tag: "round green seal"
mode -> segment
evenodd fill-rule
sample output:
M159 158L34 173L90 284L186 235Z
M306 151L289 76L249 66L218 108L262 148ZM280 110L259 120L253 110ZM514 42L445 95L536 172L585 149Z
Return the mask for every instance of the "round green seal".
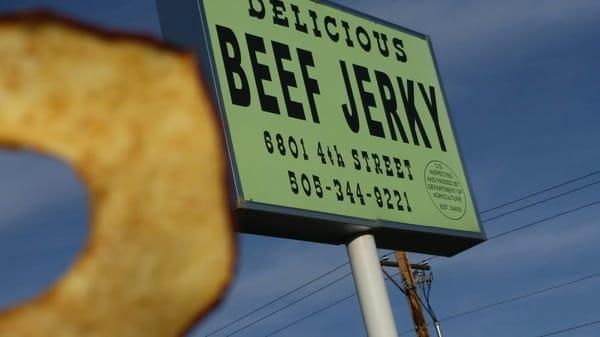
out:
M462 185L459 179L449 166L442 162L437 160L433 160L426 165L425 172L425 182L428 193L432 201L438 210L446 217L453 220L461 219L465 215L466 209L466 196Z

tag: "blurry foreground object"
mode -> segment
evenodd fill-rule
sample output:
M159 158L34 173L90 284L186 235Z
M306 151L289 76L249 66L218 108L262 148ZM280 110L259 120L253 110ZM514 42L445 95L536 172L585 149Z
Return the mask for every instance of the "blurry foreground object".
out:
M91 211L90 234L87 245L69 271L42 296L0 315L0 336L117 337L142 336L170 337L182 335L203 314L216 304L229 282L233 267L234 248L227 194L223 148L215 113L192 56L144 39L100 32L43 13L0 18L0 146L33 150L60 158L73 167L87 186Z

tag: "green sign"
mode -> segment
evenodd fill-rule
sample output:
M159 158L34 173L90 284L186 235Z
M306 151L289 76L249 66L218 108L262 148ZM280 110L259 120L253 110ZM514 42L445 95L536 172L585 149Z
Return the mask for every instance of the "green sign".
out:
M263 214L252 222L271 216L283 220L278 224L270 224L277 236L286 236L285 220L290 217L328 221L321 226L333 224L351 224L373 230L386 229L435 234L439 237L465 237L472 240L454 251L484 239L462 163L429 39L423 35L328 4L312 1L246 0L200 0L199 16L203 33L184 40L205 51L210 62L204 62L216 86L215 91L227 137L239 209L259 209ZM173 35L173 9L169 12L158 2L164 35ZM338 232L347 239L352 230L346 228ZM409 247L417 250L432 251L426 247ZM180 32L174 39L182 40ZM320 232L313 225L312 232ZM259 232L270 233L263 228Z

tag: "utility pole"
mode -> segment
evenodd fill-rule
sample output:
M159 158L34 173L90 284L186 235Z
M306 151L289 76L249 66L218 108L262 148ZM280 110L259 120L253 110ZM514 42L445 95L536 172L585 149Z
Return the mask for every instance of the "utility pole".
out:
M407 255L404 251L396 251L395 253L398 265L403 282L404 282L407 299L412 313L412 317L417 337L429 337L427 325L422 309L411 268Z

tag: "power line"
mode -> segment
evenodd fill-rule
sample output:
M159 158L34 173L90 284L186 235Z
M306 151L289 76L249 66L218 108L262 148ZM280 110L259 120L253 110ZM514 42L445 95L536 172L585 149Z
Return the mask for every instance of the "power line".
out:
M310 285L317 281L322 279L341 269L349 264L349 262L346 262L320 275L313 279L308 281L297 287L258 307L230 322L216 329L205 335L205 337L208 337L217 333L225 329L258 312L265 308L298 291L305 288Z
M431 288L429 288L427 292L422 287L418 287L421 289L425 301L424 302L421 296L416 296L420 304L425 310L429 315L431 319L435 322L439 321L438 320L432 307L430 304L429 296L429 292ZM393 283L400 292L406 296L408 296L407 292L406 287L402 287L393 277L399 274L399 272L391 276L384 268L382 271L388 280Z
M532 222L527 224L508 231L504 232L492 237L488 238L488 242L497 238L514 233L539 224L588 208L598 204L600 204L600 200L566 211L562 212L546 218ZM227 337L231 336L249 327L254 325L259 322L276 314L281 311L286 309L295 304L315 294L323 289L332 285L340 281L344 278L350 275L352 273L348 273L340 278L333 281L329 283L323 287L316 290L287 305L272 312L240 328L236 330L231 334L227 335ZM433 257L425 260L431 260L437 257ZM385 254L390 255L391 253Z
M316 282L350 264L347 262L329 271L326 272L311 280L310 280L299 286L247 313L209 333L205 337L213 335L231 326L273 304L294 293ZM559 184L550 187L504 203L480 212L481 214L495 210L541 194L558 188L600 173L599 170L569 180ZM537 205L551 200L583 189L600 183L599 181L575 189L567 191L555 196L521 207L517 209L482 221L487 222ZM552 217L540 220L498 235L487 239L489 241L498 237L522 230L526 228L585 208L590 207L600 202L600 201L586 205L576 209L558 214ZM292 305L314 294L320 290L316 290L299 300L292 303ZM350 273L331 283L327 284L325 288L333 284L350 275ZM288 305L266 316L269 317L286 308L292 306ZM436 259L437 255L423 260L420 263ZM244 329L243 327L233 332L236 333ZM249 326L256 324L258 322L251 322ZM392 254L390 253L383 255L386 256ZM260 321L267 318L260 318Z
M543 219L518 227L502 233L498 234L487 239L487 242L498 238L504 236L511 234L515 232L520 231L538 224L552 220L584 209L600 204L600 200L569 210L565 211Z
M583 328L592 326L600 324L600 320L595 320L597 321L594 321L566 328L552 332L543 335L535 336L538 337L545 337L552 336L576 330Z
M490 304L458 313L441 319L441 321L445 321L450 320L467 315L482 311L498 306L523 299L569 286L599 277L600 277L600 273L596 273L578 279L566 282L538 290L536 290L520 295L516 296L503 300Z
M567 215L595 205L600 204L600 200L592 203L581 206L564 212L559 213L549 217L527 224L506 232L497 235L487 240L496 239L503 236L516 232L535 225L555 219L559 217ZM295 322L298 323L315 315L316 314L312 313ZM578 280L574 283L582 282L583 280L591 278L592 276ZM324 307L328 309L336 304L332 304ZM322 308L318 310L322 311L326 309ZM594 277L600 276L595 274L593 276ZM280 329L278 332L286 329ZM392 276L399 275L397 273ZM296 324L296 323L289 325L291 326ZM550 292L550 289L545 290ZM271 336L272 333L266 336ZM352 296L356 295L355 292ZM450 318L445 318L446 320Z
M346 262L329 271L326 272L313 279L308 281L301 285L251 311L207 334L205 337L213 335L229 327L255 313L300 290L317 281L335 272L348 265L350 262ZM284 310L298 303L324 289L340 281L351 275L351 273L347 273L325 285L283 307L260 318L256 321L252 322L228 335L227 337L230 336L263 320L274 315L280 311ZM392 254L393 253L388 253L381 256L382 259Z
M382 271L390 282L392 282L397 288L400 292L406 296L407 296L407 292L404 289L393 277L394 276L399 274L400 273L393 274L395 275L391 275L384 269L382 269ZM419 296L419 300L421 303L421 305L424 305L420 298Z
M529 292L502 300L496 302L460 312L440 319L440 322L452 320L460 317L469 315L499 306L548 292L569 286L599 277L600 277L600 273L596 273L590 275L545 288ZM398 335L401 336L414 331L414 329L409 329L411 330L405 330Z
M422 283L419 287L419 285L412 285L416 288L418 287L421 291L423 296L420 296L417 292L417 299L422 308L427 312L433 322L440 324L433 309L430 303L429 294L431 282L427 282L428 286L427 292L425 289L425 287ZM408 291L406 283L404 288L388 273L382 267L382 272L384 273L388 280L392 282L401 293L408 297L409 297ZM425 298L425 301L422 299Z
M590 183L580 187L564 192L551 197L534 202L512 210L483 220L481 221L485 223L512 214L531 207L544 203L575 192L591 187L595 185L600 184L600 181L597 181Z
M595 175L600 173L600 169L587 174L571 179L561 183L539 191L531 193L519 198L509 201L493 207L480 212L482 214L490 212L504 207L513 204L527 199L550 191L559 188Z
M295 325L316 315L332 307L342 303L351 298L356 296L358 294L354 293L342 298L339 300L321 308L316 311L297 320L288 324L283 327L272 332L264 336L265 337L269 337L274 335Z
M509 230L498 234L494 236L489 237L486 242L488 242L503 236L511 234L515 232L520 231L533 226L570 214L587 208L600 204L600 200L595 201L579 207L562 212L540 220L535 221L531 223ZM428 262L434 259L438 258L438 256L434 256L424 259L419 262L420 263Z
M262 337L269 337L274 335L306 320L330 308L340 304L357 295L355 291L354 293L348 295L340 299L321 308L303 317L284 326L283 327L271 332L267 335ZM392 281L395 276L399 275L399 272L398 272L390 276L389 276Z
M347 273L336 279L298 299L292 302L288 303L288 304L265 315L249 323L226 335L226 337L230 337L268 318L273 316L278 313L300 302L309 297L342 280L346 278L351 275L351 273Z
M549 287L533 291L506 299L493 303L451 315L440 319L440 321L446 321L489 309L498 306L530 297L583 282L600 276L600 273L595 273L590 275ZM356 291L339 300L325 306L303 317L267 334L263 337L268 337L272 336L306 320L330 308L342 303L352 297L356 296ZM414 331L414 328L400 333L399 336L401 336ZM558 332L554 332L554 334L570 331L569 328ZM396 276L400 273L395 273L395 274L388 277L392 278ZM547 334L539 337L545 337L550 336L553 334ZM593 322L590 325L598 323ZM578 327L577 328L581 328L585 326Z

